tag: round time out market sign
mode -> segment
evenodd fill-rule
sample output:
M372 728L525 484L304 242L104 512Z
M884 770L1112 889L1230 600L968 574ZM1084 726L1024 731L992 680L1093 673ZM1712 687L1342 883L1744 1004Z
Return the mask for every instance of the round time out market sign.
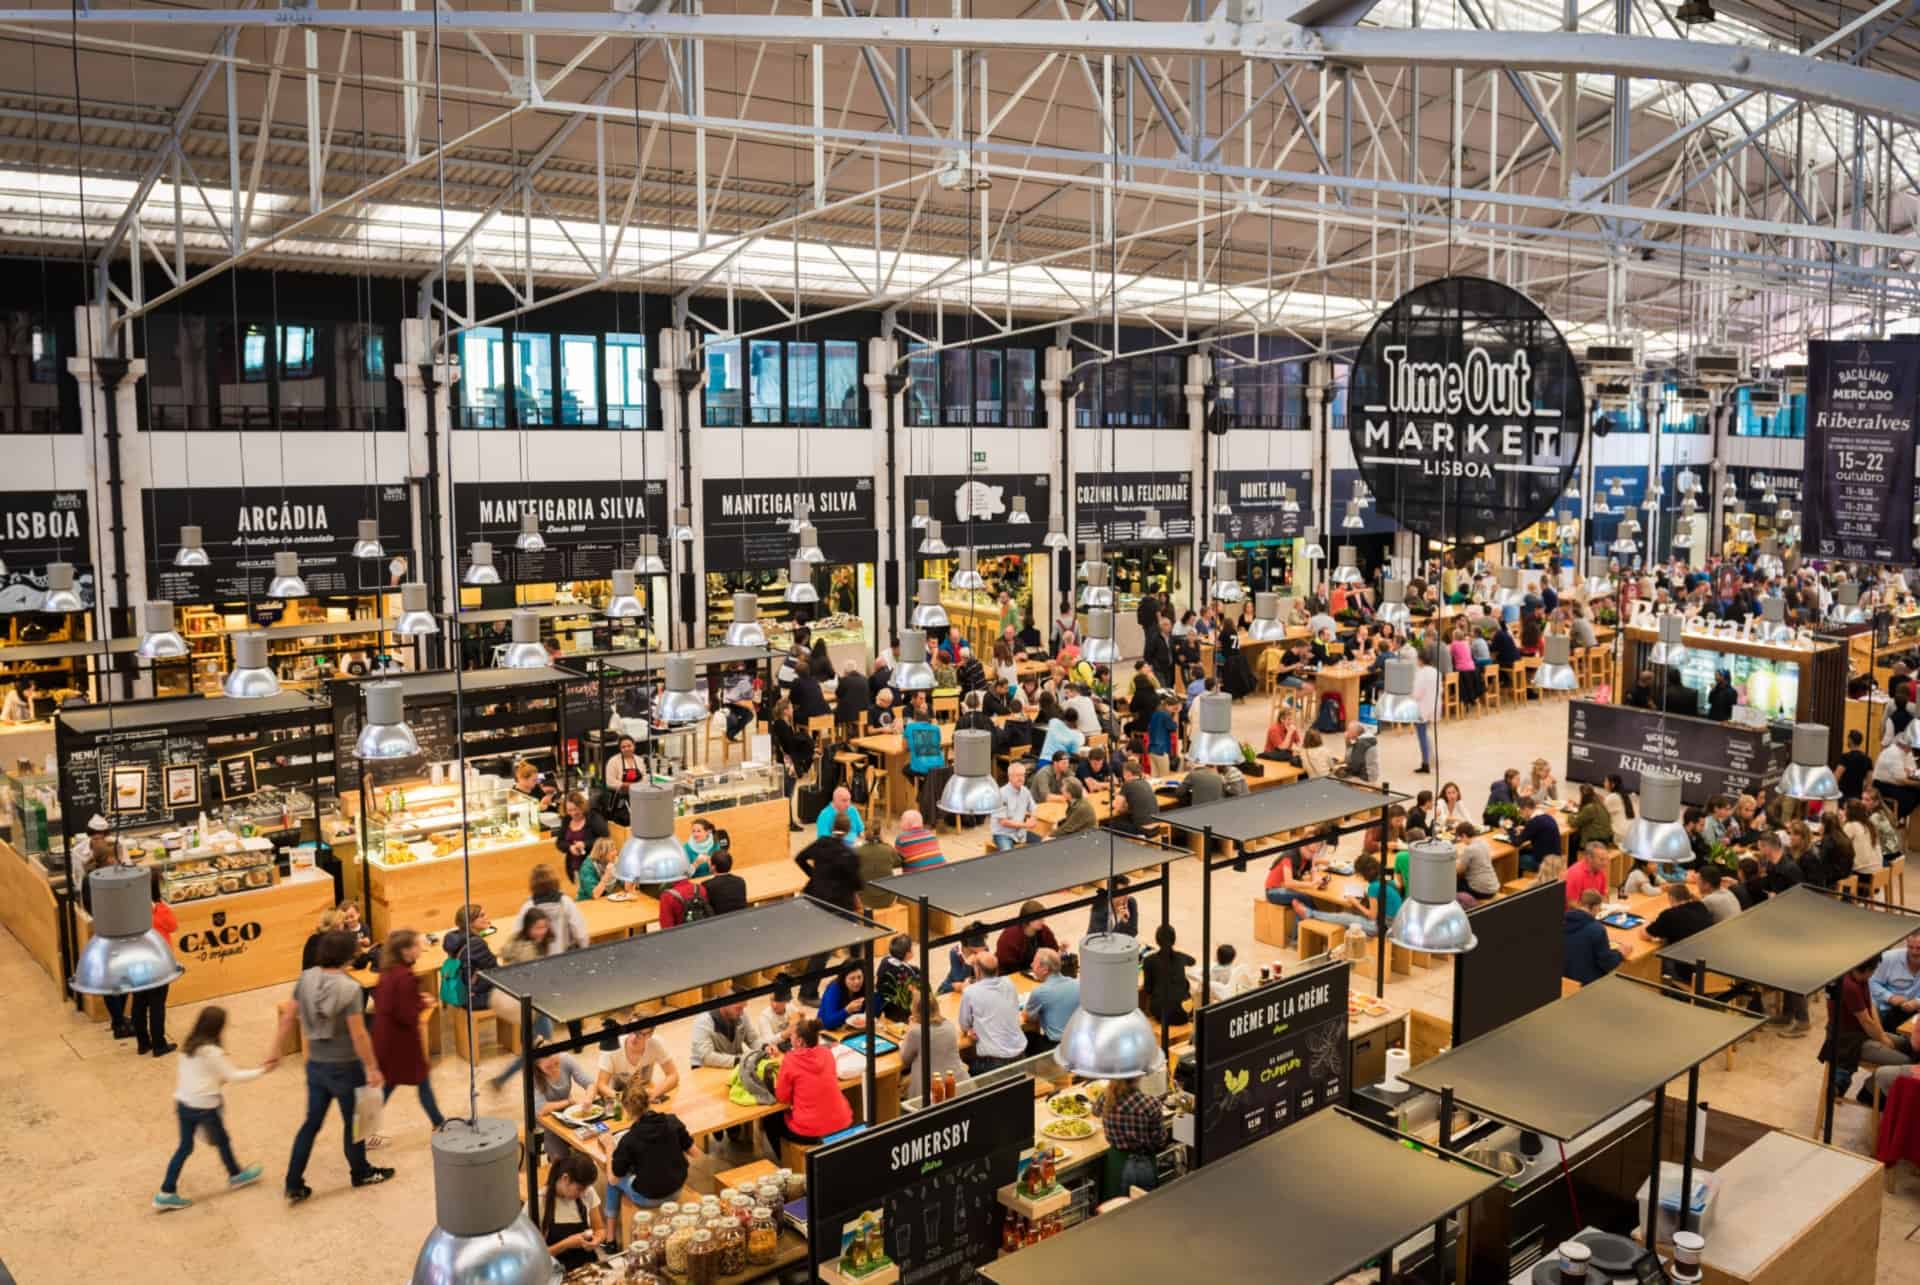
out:
M1349 380L1348 433L1360 470L1383 515L1432 539L1470 546L1501 541L1548 515L1578 464L1585 419L1585 396L1576 362L1557 328L1531 300L1501 283L1475 277L1448 277L1421 286L1400 297L1375 323L1358 350Z

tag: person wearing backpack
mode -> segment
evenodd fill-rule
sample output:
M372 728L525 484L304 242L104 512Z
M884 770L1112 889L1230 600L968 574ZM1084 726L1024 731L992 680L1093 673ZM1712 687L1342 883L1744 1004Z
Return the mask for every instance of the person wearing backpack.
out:
M442 938L442 944L448 956L439 970L439 990L441 1002L451 1008L486 1009L490 1000L492 985L482 974L498 966L498 961L482 936L492 926L484 908L477 904L467 904L455 912L456 927Z
M659 898L659 925L661 929L669 929L708 918L713 912L711 904L707 901L704 889L689 877L682 878L661 891Z

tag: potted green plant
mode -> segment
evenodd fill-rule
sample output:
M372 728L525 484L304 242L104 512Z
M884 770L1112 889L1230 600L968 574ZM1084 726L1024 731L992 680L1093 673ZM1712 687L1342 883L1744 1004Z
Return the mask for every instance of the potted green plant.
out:
M1485 810L1484 819L1490 824L1498 825L1505 829L1512 829L1519 819L1519 809L1513 803L1502 802L1492 804Z
M1265 763L1259 759L1256 753L1250 744L1243 741L1240 745L1242 761L1239 768L1245 776L1254 777L1265 777Z

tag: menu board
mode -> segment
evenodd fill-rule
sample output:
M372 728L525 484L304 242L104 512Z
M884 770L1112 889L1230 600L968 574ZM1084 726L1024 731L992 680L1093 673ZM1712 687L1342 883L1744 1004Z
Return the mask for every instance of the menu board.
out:
M918 1285L973 1285L978 1268L998 1257L1002 1214L995 1192L1016 1180L1020 1154L1034 1142L1034 1082L1023 1077L915 1113L807 1153L808 1225L812 1263L838 1260L842 1228L869 1210L883 1210L887 1254L900 1269L900 1280Z
M1141 543L1139 533L1147 510L1156 510L1168 541L1188 540L1195 534L1191 472L1133 472L1078 473L1075 478L1075 530L1078 541L1097 538L1110 545Z
M1920 343L1910 339L1890 341L1813 341L1809 342L1805 449L1807 498L1803 517L1806 553L1817 558L1912 564L1914 560L1911 502L1914 494L1916 400L1920 398Z
M915 501L928 500L931 518L942 522L944 537L953 548L969 544L981 554L1033 550L1042 546L1051 511L1051 482L1048 474L1016 475L982 474L909 476L905 481L905 497L910 513ZM1008 523L1014 497L1025 497L1029 520L1026 524Z
M1329 1106L1346 1102L1350 1056L1347 1028L1350 969L1345 962L1333 962L1202 1008L1196 1050L1199 1067L1197 1150L1200 1165L1212 1162Z
M870 475L805 479L709 477L703 480L701 519L706 571L784 570L797 550L797 537L786 528L798 501L804 499L828 565L852 565L874 561L877 546L874 480Z
M231 801L250 796L258 791L258 781L254 756L252 752L221 758L217 764L217 774L221 799Z
M1761 782L1778 777L1790 760L1790 743L1767 728L1675 715L1662 715L1660 711L1574 700L1569 705L1567 780L1598 785L1609 774L1618 773L1629 790L1638 791L1642 773L1653 769L1678 775L1685 804L1700 806L1716 795L1751 793Z
M288 549L299 554L301 574L315 595L370 593L392 589L409 576L412 517L405 485L343 486L210 487L147 489L142 492L143 525L148 535L146 574L149 597L177 603L215 603L264 598L274 572L273 553ZM173 563L182 524L200 525L209 563L201 567L177 567ZM362 559L352 556L360 519L377 520L386 558Z
M61 778L65 789L64 814L76 833L95 814L105 817L117 829L170 823L168 768L187 766L202 772L208 755L205 733L179 733L163 728L98 735L90 748L65 750Z
M607 579L613 570L633 566L642 534L662 534L666 503L664 479L602 479L575 481L461 483L454 486L453 504L461 575L465 575L471 541L489 541L493 546L493 560L504 582L539 583ZM532 512L539 519L545 550L532 554L515 549L523 512Z
M94 570L91 564L91 523L86 492L79 490L54 491L7 491L0 494L0 614L39 611L46 597L45 568L50 561L65 561L75 565L74 587L90 610L94 601Z
M1217 520L1231 542L1256 542L1298 537L1303 529L1314 525L1315 497L1311 469L1280 469L1247 471L1216 471L1212 489L1226 492L1230 514ZM1286 487L1291 487L1297 512L1283 511ZM1209 494L1202 498L1210 509L1215 496Z

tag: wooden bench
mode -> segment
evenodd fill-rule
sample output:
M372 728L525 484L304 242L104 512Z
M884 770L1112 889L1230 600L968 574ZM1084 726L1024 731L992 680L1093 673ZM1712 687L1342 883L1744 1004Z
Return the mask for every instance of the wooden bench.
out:
M1303 960L1313 956L1338 950L1343 947L1347 934L1346 926L1316 919L1305 919L1300 922L1298 929L1298 955Z

